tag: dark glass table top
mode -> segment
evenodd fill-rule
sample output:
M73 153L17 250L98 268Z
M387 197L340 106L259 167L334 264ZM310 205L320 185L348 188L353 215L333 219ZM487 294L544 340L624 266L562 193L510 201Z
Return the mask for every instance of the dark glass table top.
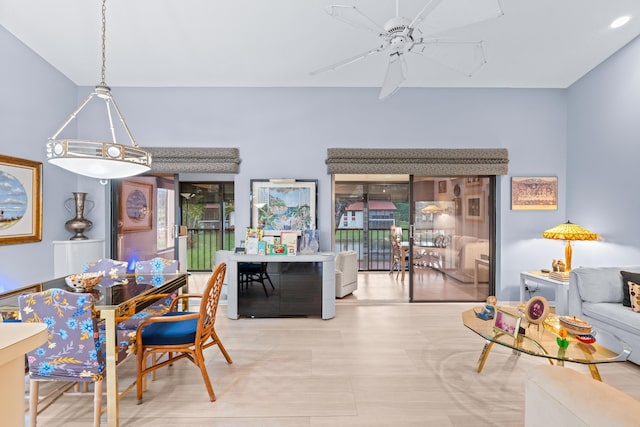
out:
M186 273L178 273L153 276L137 276L132 274L104 277L94 289L90 292L94 297L95 304L97 308L112 306L117 306L141 296L174 291L177 285L181 286L186 285ZM66 284L64 276L50 280L0 292L0 310L18 306L18 295L52 289L61 289L72 292L78 292Z

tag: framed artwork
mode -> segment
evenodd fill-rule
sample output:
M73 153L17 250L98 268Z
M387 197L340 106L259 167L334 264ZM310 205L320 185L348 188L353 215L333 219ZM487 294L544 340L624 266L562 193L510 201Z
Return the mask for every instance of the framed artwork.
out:
M503 310L499 308L496 308L494 323L494 333L496 334L503 333L514 337L515 339L518 335L521 321L521 317L519 316Z
M528 320L530 324L540 324L545 320L549 313L549 304L546 298L542 296L537 296L531 298L527 303L524 311L526 319Z
M469 176L471 177L466 177L464 183L465 181L465 186L469 187L470 186L477 186L481 185L481 178L477 176Z
M479 221L484 222L485 210L485 192L470 192L465 194L464 201L463 211L464 215L464 220L469 221Z
M274 244L269 246L269 255L288 255L288 249L286 245L282 244Z
M122 231L126 232L133 231L147 231L152 229L152 215L153 185L145 183L125 180L121 182L120 212L120 216L122 223Z
M265 235L280 236L282 231L299 231L316 228L317 180L271 180L251 180L251 223L253 228L262 228Z
M512 177L511 182L511 206L512 210L557 210L558 206L558 177Z
M461 199L460 197L456 197L453 199L454 205L454 215L456 216L460 216L462 213L462 206Z
M298 231L282 231L280 235L280 243L286 245L290 253L293 248L295 253L295 249L297 249L298 237Z
M0 245L28 243L42 241L42 200L41 185L42 163L23 159L0 155Z
M447 191L447 181L443 180L444 181L438 181L438 193L446 193Z
M299 252L303 254L310 254L315 253L319 251L319 230L302 230Z

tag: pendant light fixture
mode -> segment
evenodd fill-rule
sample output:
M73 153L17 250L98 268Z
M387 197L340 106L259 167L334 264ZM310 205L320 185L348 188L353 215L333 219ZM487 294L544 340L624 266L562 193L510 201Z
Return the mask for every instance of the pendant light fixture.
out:
M111 93L111 88L105 83L106 57L105 49L106 43L106 0L102 0L102 23L101 42L102 56L101 81L80 106L50 138L47 144L47 155L49 163L59 166L77 174L102 179L116 179L140 174L150 170L151 162L151 154L138 147L126 122ZM109 125L113 141L109 142L80 139L57 139L59 135L78 114L95 96L105 102ZM117 143L112 114L112 106L120 120L131 142L131 146L127 146Z

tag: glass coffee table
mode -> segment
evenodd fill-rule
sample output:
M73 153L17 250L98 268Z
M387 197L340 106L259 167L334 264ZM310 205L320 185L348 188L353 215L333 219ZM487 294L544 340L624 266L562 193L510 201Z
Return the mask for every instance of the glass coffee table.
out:
M529 324L522 313L515 307L498 307L514 316L521 316L520 331L524 330L524 334L520 333L515 336L494 329L494 319L484 320L477 317L472 309L462 312L463 324L468 328L486 340L478 360L476 372L480 373L494 344L498 344L512 349L517 356L523 353L534 356L547 358L551 364L563 366L565 362L572 362L587 365L593 378L602 381L596 364L624 361L628 359L631 349L618 339L603 331L595 331L591 333L597 338L606 335L607 348L599 345L598 341L588 344L578 341L576 337L571 335L567 335L568 347L562 352L556 340L560 331L558 316L551 313L542 324ZM483 310L483 306L475 308L479 312Z

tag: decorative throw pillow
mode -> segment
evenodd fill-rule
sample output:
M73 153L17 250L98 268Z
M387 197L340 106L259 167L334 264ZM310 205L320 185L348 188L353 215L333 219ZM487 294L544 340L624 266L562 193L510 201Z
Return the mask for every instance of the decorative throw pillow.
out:
M623 306L631 307L630 297L629 290L628 282L631 281L636 283L640 283L640 273L624 271L620 271L621 277L622 275Z
M629 290L631 307L634 312L640 312L640 285L637 284L633 282L630 281L628 282L629 286Z

